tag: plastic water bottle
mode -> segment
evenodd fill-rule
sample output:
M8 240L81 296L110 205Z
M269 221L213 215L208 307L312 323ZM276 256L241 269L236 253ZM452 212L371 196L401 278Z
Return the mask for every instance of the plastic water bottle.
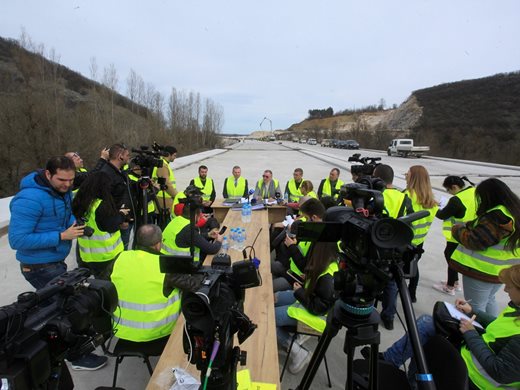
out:
M287 192L285 193L284 194L284 204L287 204L289 200L289 196Z
M247 223L251 222L251 214L252 210L251 205L249 202L243 204L241 214L241 219L243 223Z
M237 236L236 243L237 241L236 249L238 250L242 250L244 247L244 241L243 228L237 228Z
M242 228L241 230L242 246L242 250L245 246L245 244L247 239L246 232L246 228Z
M229 249L229 244L227 236L226 235L223 239L220 251L218 252L226 255Z
M236 249L236 228L231 228L230 231L230 241L231 239L230 248L232 249Z

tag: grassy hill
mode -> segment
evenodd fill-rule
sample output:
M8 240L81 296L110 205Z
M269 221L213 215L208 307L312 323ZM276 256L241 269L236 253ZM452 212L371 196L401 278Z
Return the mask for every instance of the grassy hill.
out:
M516 165L520 165L520 90L520 71L477 79L449 83L414 91L409 98L396 109L336 116L320 119L304 120L288 128L285 133L287 138L298 135L320 139L326 138L357 139L363 147L386 149L389 139L396 137L413 137L417 143L430 145L432 155Z

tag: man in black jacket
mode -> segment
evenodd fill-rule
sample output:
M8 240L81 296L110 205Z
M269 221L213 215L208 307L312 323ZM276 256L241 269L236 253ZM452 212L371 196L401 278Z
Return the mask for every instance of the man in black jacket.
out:
M114 200L115 204L118 209L130 209L130 215L133 215L134 211L130 194L127 174L122 171L122 169L129 161L130 156L129 151L124 144L114 144L109 148L108 159L101 168L100 171L105 172L111 179L111 193ZM127 222L121 226L121 237L124 244L125 250L127 250L131 231L131 227Z

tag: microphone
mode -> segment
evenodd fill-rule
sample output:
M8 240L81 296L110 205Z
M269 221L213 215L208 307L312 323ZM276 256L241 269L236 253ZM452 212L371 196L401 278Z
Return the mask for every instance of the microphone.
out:
M255 190L253 189L249 189L248 192L248 197L247 195L248 202L248 204L250 200L250 196L254 194Z
M398 220L403 222L409 225L413 222L422 218L426 217L430 215L430 212L426 210L422 210L422 211L415 212L402 217L397 218Z

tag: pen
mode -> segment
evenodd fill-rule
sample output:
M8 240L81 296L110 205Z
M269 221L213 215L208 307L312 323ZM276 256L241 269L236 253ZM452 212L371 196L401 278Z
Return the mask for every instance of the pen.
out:
M470 318L469 322L472 324L473 324L473 323L476 318L476 314L475 314Z

